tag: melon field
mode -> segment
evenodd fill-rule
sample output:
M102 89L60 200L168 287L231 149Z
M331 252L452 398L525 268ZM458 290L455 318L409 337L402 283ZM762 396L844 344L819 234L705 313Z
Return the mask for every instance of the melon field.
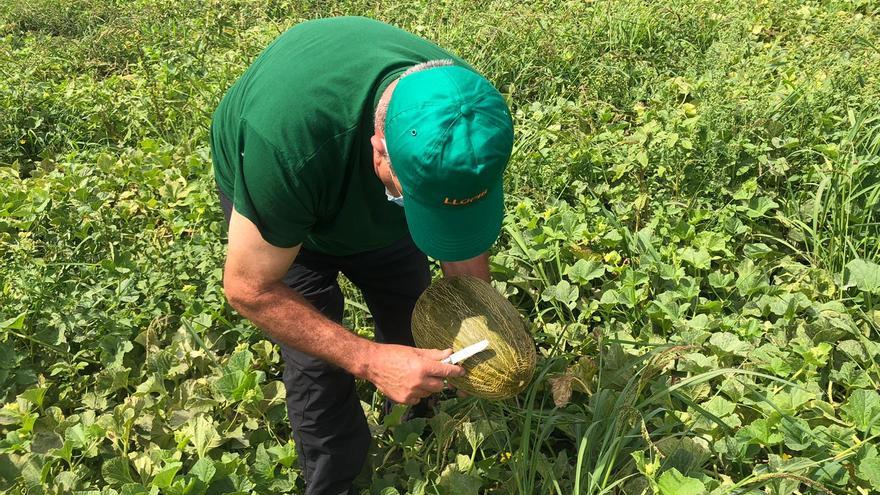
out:
M269 42L298 21L324 16L365 15L402 27L459 54L490 79L510 102L516 137L506 179L506 218L490 259L495 288L518 309L537 345L537 367L531 383L513 399L492 401L446 393L434 416L404 421L403 405L382 416L383 398L369 382L357 386L375 441L356 487L365 494L615 494L710 495L880 494L880 5L874 0L571 0L307 1L303 0L0 0L0 492L12 494L301 494L304 486L286 414L279 350L226 303L221 282L226 233L212 177L208 131L211 114L225 91ZM345 326L372 336L372 321L361 295L346 281Z

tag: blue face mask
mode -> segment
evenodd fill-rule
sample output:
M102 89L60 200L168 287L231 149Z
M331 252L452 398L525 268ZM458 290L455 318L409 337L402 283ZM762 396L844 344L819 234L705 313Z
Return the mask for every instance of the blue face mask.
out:
M385 191L387 200L397 205L398 206L403 207L404 203L404 198L401 196L393 196L386 186Z

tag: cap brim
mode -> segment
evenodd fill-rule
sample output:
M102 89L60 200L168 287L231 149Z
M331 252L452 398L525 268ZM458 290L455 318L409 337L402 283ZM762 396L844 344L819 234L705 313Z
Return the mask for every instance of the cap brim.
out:
M426 255L441 261L461 261L475 257L485 252L492 246L499 236L504 213L503 179L499 178L488 190L486 197L469 205L463 206L427 205L405 196L404 207L409 230L415 243Z

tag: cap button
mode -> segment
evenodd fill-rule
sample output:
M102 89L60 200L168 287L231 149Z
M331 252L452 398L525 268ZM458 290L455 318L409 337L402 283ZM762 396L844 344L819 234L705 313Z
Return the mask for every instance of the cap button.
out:
M460 111L463 116L467 117L471 115L473 111L473 109L471 105L467 103L463 103L460 107Z

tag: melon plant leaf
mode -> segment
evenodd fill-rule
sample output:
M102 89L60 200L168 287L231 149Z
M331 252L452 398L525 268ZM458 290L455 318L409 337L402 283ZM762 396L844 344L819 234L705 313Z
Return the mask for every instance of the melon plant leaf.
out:
M62 327L58 326L44 326L34 330L33 337L35 340L53 347L56 347L67 342L66 336Z
M583 356L575 364L569 367L567 373L576 379L572 384L573 389L586 393L590 393L590 385L598 372L598 367L595 361L587 356Z
M409 447L415 445L423 431L427 421L423 418L415 418L403 422L393 428L393 437L395 442L401 445Z
M689 247L679 250L679 255L683 261L688 263L698 270L708 270L711 265L711 255L704 248L696 249Z
M742 435L752 443L756 443L766 446L771 446L780 443L784 438L782 434L775 431L768 420L764 419L757 419L747 426L743 428L738 432L738 436Z
M612 305L623 302L621 297L618 291L614 289L611 289L603 292L600 298L600 304L607 305Z
M133 349L133 345L128 338L118 335L106 335L99 340L99 345L101 360L105 365L121 365L125 355Z
M63 459L70 464L72 460L74 448L71 442L65 440L62 446L54 451L53 455L58 458Z
M872 384L868 375L864 370L859 368L857 364L852 362L846 362L837 370L832 370L830 375L833 380L840 383L848 388L861 388L870 387Z
M422 463L414 459L408 459L404 465L404 471L410 479L416 478L414 479L423 478L422 467Z
M757 197L754 197L749 200L746 213L749 217L754 219L759 218L767 214L771 210L776 208L780 205L766 196L761 196Z
M681 304L677 301L678 293L671 291L667 291L658 295L649 307L649 311L655 308L661 315L665 315L672 323L676 322L683 318L690 307L690 303L685 302Z
M684 371L694 372L697 373L708 370L713 369L718 367L718 360L716 355L707 356L701 353L689 353L683 355L679 363L679 367Z
M685 476L676 469L673 468L662 473L658 480L658 486L659 490L662 495L702 495L706 493L706 487L700 480Z
M738 336L729 332L713 333L709 340L709 344L723 353L730 354L741 355L752 348L748 343L741 341Z
M880 293L880 265L864 259L855 259L846 264L846 282L847 286L854 286L863 291L873 293Z
M401 424L403 420L402 419L404 414L408 409L406 405L402 404L394 404L390 413L386 414L383 419L383 425L388 428L393 428Z
M736 408L736 404L733 403L720 396L716 396L701 405L707 412L721 418L733 414Z
M257 478L263 482L268 483L275 477L276 464L270 457L263 444L259 444L255 453L255 459L253 465L254 473Z
M657 263L656 266L658 274L662 279L675 282L676 283L686 276L684 268L676 264L662 263Z
M557 301L569 307L573 307L577 301L579 294L578 286L571 285L567 280L562 280L554 286L549 287L542 295L542 299L546 301Z
M477 477L460 472L456 464L453 463L446 466L439 478L437 485L443 495L479 495L479 490L482 485L482 481Z
M459 453L455 457L455 465L459 473L470 473L474 466L474 462L470 456Z
M809 308L811 304L808 298L800 292L791 294L783 294L772 299L768 307L772 313L779 316L783 316L787 319L791 319L796 314L805 309Z
M0 369L14 369L20 359L13 346L4 342L0 342Z
M197 478L206 484L210 483L217 471L214 465L214 461L209 458L200 458L193 466L190 470L189 473Z
M40 454L45 454L54 449L59 449L63 446L64 442L61 436L54 432L48 431L50 432L39 432L35 433L31 441L31 451Z
M151 482L152 486L160 488L170 488L175 476L182 466L182 462L176 461L167 463L164 467L155 474Z
M840 408L846 418L854 425L857 430L864 432L868 432L872 429L877 428L880 423L880 394L875 391L864 389L859 389L852 392L844 405Z
M485 439L483 432L476 429L474 424L468 420L461 427L463 433L473 452L476 451ZM417 432L421 434L421 431ZM424 420L422 422L424 425Z
M724 273L720 271L715 271L708 275L708 281L711 286L715 288L725 288L729 286L734 280L734 275L731 273Z
M277 462L283 466L289 468L294 464L298 456L293 440L289 440L285 444L272 446L266 450L275 457Z
M856 475L863 480L867 481L874 489L880 491L880 458L878 455L877 448L873 445L868 445L861 456L861 459L858 463L858 467Z
M601 277L605 274L605 270L604 265L593 260L589 260L580 259L573 265L567 267L564 274L573 282L577 284L584 284Z
M817 470L814 476L816 476L818 481L828 484L841 485L845 485L848 481L850 476L848 471L841 463L832 461L821 465Z
M20 475L18 482L24 482L25 486L29 486L32 488L38 488L44 482L43 475L43 468L46 467L39 456L31 455L26 455L16 460Z
M129 383L129 377L131 370L118 364L111 364L106 367L95 376L96 383L103 393L107 394L127 387Z
M779 424L779 428L783 434L784 444L790 449L800 451L807 449L811 445L813 436L808 423L804 420L800 418L787 416L782 418Z
M189 422L190 435L190 439L197 452L199 458L205 458L209 450L220 445L221 440L212 420L204 415L200 415Z
M241 350L234 353L230 358L226 366L230 370L249 371L253 357L253 354L248 350Z
M128 459L123 457L116 457L106 460L102 466L102 475L105 481L111 486L122 485L128 483L134 483L134 479L132 478Z
M750 243L743 246L743 254L749 258L756 259L764 257L772 253L773 249L763 243Z
M77 424L69 427L65 430L65 439L75 448L84 448L87 440L85 430L82 424Z
M792 361L788 353L784 352L776 346L772 344L764 344L750 353L751 359L759 366L774 373L776 376L786 376L790 374L792 370L790 362Z
M411 478L410 482L412 487L409 490L409 495L425 495L427 488L428 480L424 479L415 479Z
M713 253L729 253L727 246L728 236L722 235L721 233L709 230L706 230L699 233L696 237L694 241L695 246Z
M732 195L734 200L747 200L752 198L755 194L758 188L757 179L753 178L750 178L742 184L738 190Z
M767 277L761 269L750 259L746 259L737 267L736 288L742 296L750 296L763 290L768 287Z
M42 407L44 398L48 388L44 387L34 387L36 388L31 388L23 392L19 397L27 400L38 407Z
M640 230L633 236L629 240L629 245L631 250L641 255L644 262L654 263L652 264L660 263L661 257L654 245L654 237L652 229L649 226Z
M674 468L678 470L682 473L689 473L694 472L700 468L711 456L707 448L688 437L679 438L671 437L666 437L659 440L656 444L659 451L663 453L664 457L662 464L663 467Z
M243 399L248 391L255 387L257 382L255 373L238 370L232 370L227 372L216 381L216 387L227 400L234 401L239 401Z
M855 340L845 340L837 343L835 346L836 350L846 354L855 361L860 362L866 362L868 358L865 348L861 343Z
M21 313L19 315L0 322L0 330L4 330L8 329L15 330L23 330L26 313Z
M711 322L710 317L705 314L698 314L690 319L684 321L685 326L692 331L690 335L694 336L702 334L704 335L708 334L703 331L708 328Z
M57 489L62 493L71 493L78 487L79 478L75 472L69 471L63 471L54 476L54 480L53 481L56 489ZM0 487L5 488L1 484Z
M442 410L429 420L429 423L432 431L440 443L449 441L456 431L455 423L450 415ZM392 408L392 415L394 411Z
M120 491L120 495L151 495L157 493L157 490L152 490L138 483L128 483L130 484L123 485Z

